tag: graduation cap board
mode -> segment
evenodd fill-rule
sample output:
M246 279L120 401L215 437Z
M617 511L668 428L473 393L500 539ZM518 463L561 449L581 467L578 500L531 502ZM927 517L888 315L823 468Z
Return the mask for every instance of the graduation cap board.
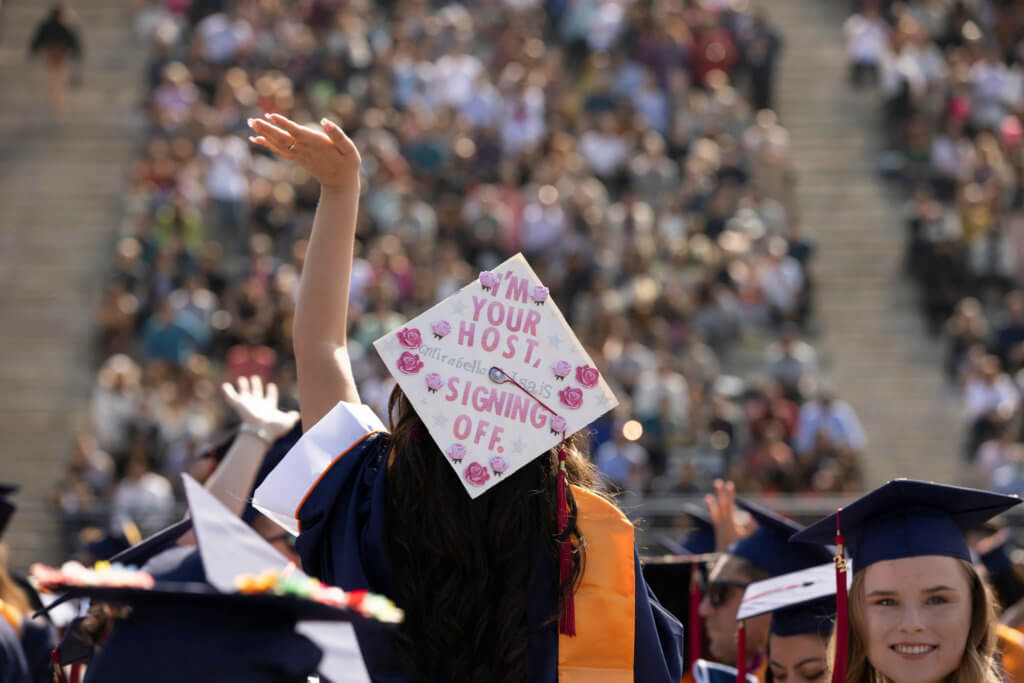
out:
M517 254L401 327L374 341L374 346L471 497L476 498L502 480L617 405L616 398L523 255Z
M772 613L772 633L782 636L821 632L827 626L830 631L835 612L835 567L833 563L826 563L809 569L791 573L750 584L746 589L737 613L737 620L741 621L768 613Z
M794 544L789 543L789 538L802 529L800 525L775 513L749 501L737 499L737 505L748 512L757 521L757 528L752 534L733 543L726 553L745 559L758 568L772 576L785 574L816 566L830 561L833 556L831 549L825 547Z
M693 676L696 683L736 683L738 674L737 669L726 665L705 660L698 660L693 667ZM745 678L747 683L760 683L754 674L747 674Z
M190 477L182 475L204 572L207 583L154 583L148 588L87 585L58 587L72 596L87 597L100 601L157 609L184 609L179 618L187 618L190 607L198 614L210 608L223 613L240 612L267 615L297 623L295 630L307 637L322 650L323 657L318 668L331 681L361 683L369 680L352 627L353 621L369 627L384 628L389 626L355 611L287 594L238 592L239 576L263 574L268 570L285 570L297 581L314 581L289 565L288 561L270 545Z

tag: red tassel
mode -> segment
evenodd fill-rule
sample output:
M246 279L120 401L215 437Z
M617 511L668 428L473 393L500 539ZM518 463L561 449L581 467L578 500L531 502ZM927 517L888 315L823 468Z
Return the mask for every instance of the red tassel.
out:
M701 656L701 630L699 614L699 607L702 597L697 577L698 565L692 564L690 587L688 619L688 639L687 666L691 671L694 664Z
M51 662L53 670L55 683L68 683L68 682L63 669L60 663L60 656L58 651L56 648L51 651Z
M576 636L573 588L567 584L572 568L572 543L570 538L566 537L561 541L560 554L560 584L563 588L563 610L559 620L559 632L566 635ZM564 534L569 522L568 489L565 461L567 456L566 450L562 447L559 451L559 469L557 477L557 528L560 535Z
M83 665L82 663L77 663L72 665L71 670L70 683L80 683Z
M836 513L837 523L836 537L837 551L835 559L836 573L836 644L835 659L832 676L832 683L844 683L846 676L849 632L848 619L847 570L844 548L844 539L840 531L840 508Z
M746 640L745 625L742 620L739 624L737 638L737 683L746 683L747 671Z

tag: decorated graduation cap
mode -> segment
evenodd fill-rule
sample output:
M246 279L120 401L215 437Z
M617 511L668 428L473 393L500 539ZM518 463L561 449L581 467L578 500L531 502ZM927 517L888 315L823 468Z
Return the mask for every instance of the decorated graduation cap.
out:
M849 551L855 570L860 571L877 562L923 556L946 556L971 561L971 556L964 532L1020 503L1020 498L976 489L897 478L863 496L847 506L793 535L794 543L815 544L836 543L837 633L836 661L833 667L833 682L845 679L848 630L845 550Z
M174 548L151 558L149 567L159 577L118 565L104 564L93 570L67 565L59 571L37 566L33 572L42 585L77 596L134 607L131 616L118 626L89 669L90 681L135 681L143 674L152 681L284 681L319 671L333 681L369 681L350 623L357 622L370 628L386 628L402 615L385 598L324 586L288 563L276 550L186 474L183 478L199 549ZM201 562L201 572L195 572L196 561Z
M835 616L835 579L833 563L829 562L815 567L775 577L750 584L746 589L737 614L737 620L744 620L771 612L771 633L780 636L788 636L808 634L816 634L826 637L831 633Z
M728 554L745 559L756 567L773 576L794 572L828 562L833 558L830 550L819 546L799 545L789 543L790 536L802 529L799 524L751 502L737 499L736 504L749 513L757 523L757 529L750 535L734 542L727 550Z
M523 255L517 254L401 327L374 342L377 351L471 497L475 498L617 405L616 398Z
M412 320L374 342L376 350L471 498L477 498L617 405L614 394L523 255L517 254ZM558 481L558 529L561 534L569 524L569 493L564 466L567 451L560 447ZM566 592L559 632L572 635L575 631L571 590ZM560 575L564 586L571 567L571 539L562 540Z

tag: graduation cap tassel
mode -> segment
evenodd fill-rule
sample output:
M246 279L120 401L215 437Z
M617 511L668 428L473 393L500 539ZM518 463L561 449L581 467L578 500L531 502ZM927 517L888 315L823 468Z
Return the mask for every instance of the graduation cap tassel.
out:
M51 652L51 656L50 656L53 675L54 683L68 683L68 682L61 664L60 654L57 648L54 648Z
M740 620L737 635L737 683L746 683L747 673L746 638L745 627L745 622Z
M559 469L557 477L557 523L560 540L560 582L564 592L562 613L559 622L559 632L566 635L575 636L575 614L573 592L573 586L567 585L571 573L572 563L572 543L567 530L569 522L568 487L565 463L567 456L566 450L563 446L559 451Z
M699 613L699 607L702 597L696 573L698 569L696 563L691 565L690 590L688 616L688 637L687 664L692 669L693 665L701 657L701 633Z
M835 658L832 675L832 683L843 683L846 677L848 642L848 607L847 584L847 564L844 549L844 539L841 533L840 525L841 507L836 513L836 541L837 549L835 558L836 576L836 624L835 628L836 638Z
M71 670L71 674L70 678L69 683L81 683L81 677L82 673L83 665L82 663L77 663L72 665Z

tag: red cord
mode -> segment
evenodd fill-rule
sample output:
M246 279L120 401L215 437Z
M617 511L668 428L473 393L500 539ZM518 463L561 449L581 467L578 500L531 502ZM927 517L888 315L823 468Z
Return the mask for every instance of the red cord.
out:
M746 640L745 624L740 620L737 637L737 683L746 683L747 671Z
M55 647L51 652L51 662L56 683L68 683L67 678L60 663L60 654Z
M701 655L701 628L699 614L699 607L702 597L697 577L698 564L691 564L691 572L689 606L688 617L689 615L688 634L687 667L692 671L693 666Z
M560 581L563 588L563 609L559 622L559 632L566 635L575 636L575 615L573 591L573 586L567 585L570 577L572 566L572 541L568 536L562 539L560 549ZM566 452L563 446L559 451L559 469L557 477L557 517L558 531L560 536L566 533L569 522L568 491L567 477L565 469Z

